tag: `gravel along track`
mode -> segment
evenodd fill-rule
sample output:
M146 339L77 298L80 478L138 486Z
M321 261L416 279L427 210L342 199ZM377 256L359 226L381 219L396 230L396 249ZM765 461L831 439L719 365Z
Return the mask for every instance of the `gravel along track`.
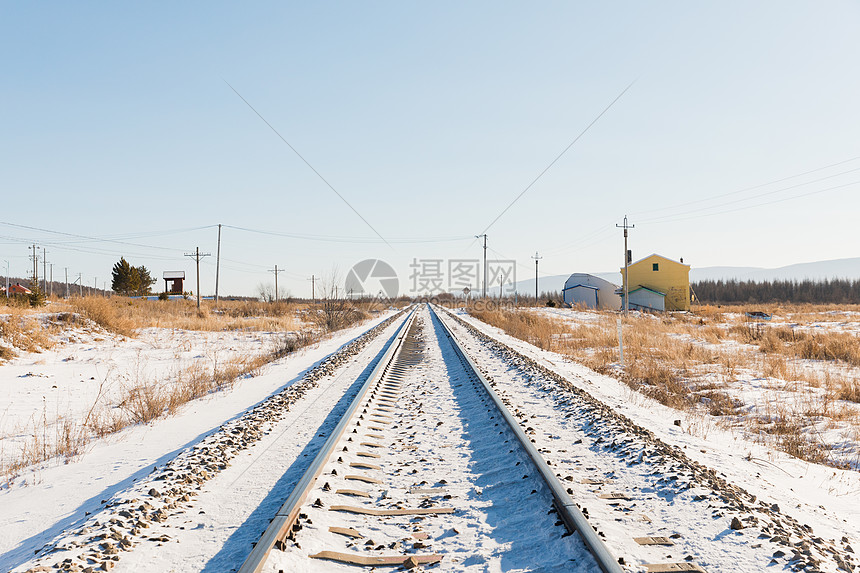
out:
M396 569L460 571L545 571L596 572L600 570L578 535L568 535L553 506L550 492L488 398L465 367L428 307L421 307L396 363L362 405L322 470L301 511L297 527L281 547L272 551L262 571L356 571L360 568L340 561L341 557L366 558L374 564L387 555Z
M480 332L456 316L439 311L503 399L548 462L569 485L569 492L614 554L629 571L706 571L710 573L780 571L832 572L858 570L850 538L826 539L815 535L811 527L796 520L773 503L769 503L728 482L722 474L690 459L682 449L669 445L554 372ZM660 568L658 564L675 564L675 568Z
M14 567L13 571L41 572L46 571L231 571L239 568L251 545L267 525L269 515L285 500L280 494L299 478L323 441L320 436L333 424L326 416L344 409L358 380L365 376L405 317L402 312L377 325L323 360L297 381L216 430L163 465L153 469L150 475L103 501L103 508L65 531L38 552L32 560Z

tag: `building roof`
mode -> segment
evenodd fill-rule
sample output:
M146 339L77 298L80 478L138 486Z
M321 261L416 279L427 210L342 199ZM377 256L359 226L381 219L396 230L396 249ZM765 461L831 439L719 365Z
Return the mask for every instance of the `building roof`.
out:
M644 286L640 285L635 288L629 291L629 295L640 290L645 290L664 297L667 296L666 294ZM624 288L619 288L615 293L623 296L624 292Z
M586 288L594 290L600 290L599 287L591 285L581 284L575 284L568 287L563 288L562 290L564 291L579 287Z
M652 257L657 257L675 264L685 266L690 268L690 265L677 261L679 260L670 259L664 256L654 253L649 255L631 263L627 266L631 266L642 262Z
M666 294L644 286L638 286L638 287L634 289L629 291L631 294L640 290L645 290L664 297L667 296Z
M577 286L590 286L607 289L617 288L617 285L597 276L585 273L573 273L565 282L563 290Z

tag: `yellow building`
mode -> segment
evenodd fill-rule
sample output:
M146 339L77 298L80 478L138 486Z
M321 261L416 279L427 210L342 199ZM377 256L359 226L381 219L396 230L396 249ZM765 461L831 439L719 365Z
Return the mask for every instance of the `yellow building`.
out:
M690 266L680 262L672 260L656 254L652 254L628 265L628 289L630 293L630 308L641 307L656 310L661 310L659 302L655 303L653 298L663 296L663 305L665 310L689 310L691 301L689 276ZM635 291L648 297L637 304L637 295ZM624 266L621 270L623 280L624 274ZM623 285L621 292L623 298Z

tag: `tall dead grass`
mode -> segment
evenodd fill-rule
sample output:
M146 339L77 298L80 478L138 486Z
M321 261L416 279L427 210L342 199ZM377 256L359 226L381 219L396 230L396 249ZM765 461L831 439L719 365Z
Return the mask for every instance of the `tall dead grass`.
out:
M27 352L38 352L51 348L54 344L50 329L43 325L39 317L18 307L8 307L6 316L0 315L0 338L5 344L1 348L6 348L5 352L0 353L0 358L10 359L15 356L14 348Z
M531 311L486 310L468 309L472 316L536 346L561 353L597 371L619 377L630 387L671 407L692 412L703 411L749 427L757 435L765 436L779 449L806 460L837 465L843 463L831 455L830 448L814 430L814 420L858 425L858 408L846 406L846 402L860 403L860 383L850 369L860 367L860 340L852 333L825 330L810 332L801 327L751 323L744 317L744 308L704 307L691 313L658 315L636 314L624 319L624 338L625 368L620 369L615 313L595 313L591 320L576 323L553 318ZM747 410L731 385L741 379L756 377L783 381L778 390L795 395L791 407L769 404L764 413ZM802 309L804 316L819 317L823 312L807 306ZM789 315L795 308L777 307L764 310Z
M147 377L141 364L136 365L130 380L114 403L108 403L103 400L101 391L83 421L75 421L63 416L51 422L43 411L41 420L37 420L17 454L8 459L0 455L0 473L8 482L23 469L54 458L69 460L83 453L92 439L107 436L133 425L149 423L163 417L175 414L187 403L221 390L230 389L242 378L259 374L262 367L318 340L316 334L306 333L286 333L277 338L266 351L255 355L235 358L224 362L210 360L211 364L199 360L160 380Z
M135 337L136 324L130 317L121 312L121 304L119 298L83 297L70 299L69 305L77 312L96 323L107 331L129 337Z
M126 298L117 296L109 298L89 297L72 299L70 303L73 308L99 324L107 330L127 336L133 336L138 329L154 327L201 331L290 331L299 329L301 325L296 316L298 305L291 303L259 303L251 301L226 301L214 309L207 300L198 310L194 301L181 299L164 301Z

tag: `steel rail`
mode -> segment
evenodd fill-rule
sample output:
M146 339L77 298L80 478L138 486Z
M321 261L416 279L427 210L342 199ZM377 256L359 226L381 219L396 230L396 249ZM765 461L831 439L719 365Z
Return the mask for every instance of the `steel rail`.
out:
M456 352L464 363L472 370L525 451L551 491L556 509L569 532L578 534L594 557L603 573L624 573L621 567L571 498L553 470L546 462L523 430L516 418L512 415L474 361L466 352L462 344L434 307L428 305L443 327Z
M296 485L237 573L259 573L273 548L282 544L290 533L298 517L300 509L323 469L324 464L328 461L354 414L364 400L368 391L386 372L393 363L415 317L415 309L413 309L368 377L335 428L329 436L322 448Z

